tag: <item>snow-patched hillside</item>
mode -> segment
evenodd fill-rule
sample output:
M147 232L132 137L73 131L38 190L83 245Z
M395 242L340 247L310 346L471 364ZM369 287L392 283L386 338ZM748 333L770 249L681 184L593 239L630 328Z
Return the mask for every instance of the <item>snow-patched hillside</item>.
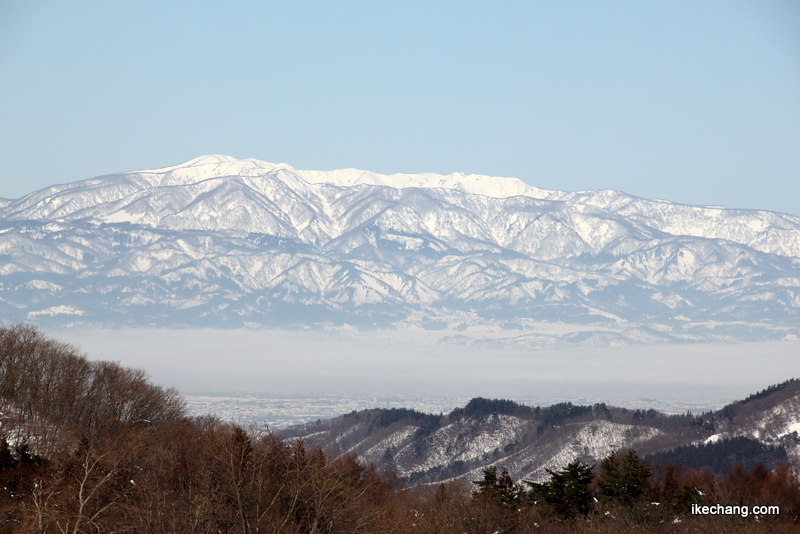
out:
M355 411L339 417L285 428L278 433L285 440L303 439L308 446L318 446L335 454L356 453L364 461L380 468L389 468L411 483L433 483L448 479L479 480L484 469L492 465L507 469L514 480L547 480L550 476L547 470L560 470L577 458L586 463L596 464L616 451L633 448L642 456L668 454L683 448L681 459L671 459L672 464L687 461L697 469L696 461L721 465L737 461L752 465L757 461L769 462L786 456L795 461L800 457L800 381L791 380L726 406L722 410L698 415L668 415L652 409L635 411L598 404L582 406L562 403L546 407L531 407L508 401L477 398L447 414L426 414L406 409L378 409ZM744 435L751 452L733 448L724 440ZM719 442L715 452L706 444ZM765 446L772 447L772 456Z
M460 328L469 341L470 327L495 323L517 345L536 337L534 344L584 343L605 344L682 340L779 338L800 335L800 219L780 213L679 205L664 201L641 199L613 191L566 192L537 189L516 179L460 174L383 175L361 170L299 171L288 165L212 155L167 168L124 173L46 188L0 206L0 306L7 317L62 323L167 324L203 325L356 324ZM535 325L542 322L585 325L578 332L567 329L542 341Z

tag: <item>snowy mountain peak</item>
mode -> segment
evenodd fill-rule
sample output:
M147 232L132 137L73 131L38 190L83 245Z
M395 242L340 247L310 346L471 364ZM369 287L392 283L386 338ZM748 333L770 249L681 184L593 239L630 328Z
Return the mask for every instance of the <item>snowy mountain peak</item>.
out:
M263 175L278 167L289 167L284 164L279 165L254 159L238 160L230 156L214 154L199 157L178 165L163 168L129 172L125 175L163 175L164 185L175 185L179 183L190 183L207 179L228 176L246 176Z
M197 166L211 164L217 164L235 162L239 160L230 156L219 154L212 154L210 155L206 155L195 158L185 163L180 166Z
M457 172L446 175L431 173L410 174L400 173L388 175L350 168L327 171L305 170L297 170L285 163L275 164L251 158L241 160L225 155L214 154L199 157L178 165L164 168L130 172L126 175L161 175L160 185L174 185L192 183L208 179L229 176L260 176L282 170L300 178L311 184L329 184L342 187L350 187L364 185L390 187L398 189L415 188L435 188L448 189L495 198L506 198L514 196L526 196L534 198L548 198L554 193L529 186L517 178L495 177Z
M164 174L178 169L194 167L199 167L209 165L218 165L224 163L236 162L237 160L231 156L216 154L204 155L179 164L162 168L149 169L138 171L132 171L124 174L148 173L159 174Z
M340 186L350 187L358 185L373 185L391 187L399 189L414 188L434 188L451 189L471 194L476 194L496 198L504 198L521 195L537 197L538 190L525 184L520 180L515 178L493 177L482 175L458 173L443 175L432 173L411 174L399 173L387 175L355 169L341 169L330 171L296 171L308 183L328 183Z

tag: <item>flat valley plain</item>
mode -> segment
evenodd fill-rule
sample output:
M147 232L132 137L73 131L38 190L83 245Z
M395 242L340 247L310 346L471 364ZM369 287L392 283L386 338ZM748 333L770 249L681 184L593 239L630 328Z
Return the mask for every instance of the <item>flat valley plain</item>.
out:
M104 328L62 328L45 330L46 334L77 347L91 359L115 361L147 371L155 383L181 391L192 414L215 414L222 419L277 428L373 407L406 407L429 413L448 412L475 397L511 399L529 405L546 405L568 401L578 404L602 403L631 408L651 408L670 413L700 412L718 409L727 403L800 374L800 340L729 344L672 344L601 348L528 350L484 344L481 348L455 346L446 342L453 332L420 330L362 331L212 329Z

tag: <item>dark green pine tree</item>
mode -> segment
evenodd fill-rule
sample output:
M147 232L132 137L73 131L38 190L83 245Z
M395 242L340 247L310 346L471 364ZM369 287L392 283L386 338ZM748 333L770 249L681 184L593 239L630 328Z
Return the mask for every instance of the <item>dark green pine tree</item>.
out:
M539 483L527 482L531 487L529 498L535 502L543 501L552 507L557 515L566 518L578 515L587 515L591 509L593 496L590 486L593 476L594 465L582 464L577 458L562 470L558 471L547 470L551 477L547 483Z
M524 494L524 490L518 485L514 483L505 467L499 477L496 465L483 469L484 476L482 480L472 482L478 486L478 490L473 493L474 496L492 501L501 504L517 504L523 501Z
M17 466L17 461L12 454L11 450L7 441L4 437L0 441L0 473L6 470L12 469Z
M597 481L601 499L629 504L640 498L644 493L650 472L649 467L638 456L634 450L630 449L624 455L620 452L612 454L601 462L601 473Z

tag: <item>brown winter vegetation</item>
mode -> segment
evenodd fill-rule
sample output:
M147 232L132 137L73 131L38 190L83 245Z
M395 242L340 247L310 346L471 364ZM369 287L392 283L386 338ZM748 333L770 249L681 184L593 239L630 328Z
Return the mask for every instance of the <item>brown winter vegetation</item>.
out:
M749 471L739 466L720 479L707 470L686 470L670 464L647 465L632 451L621 451L593 469L576 461L545 484L516 483L504 472L488 468L477 484L450 483L414 488L404 487L391 472L378 472L354 456L329 457L319 449L307 449L301 441L282 442L274 434L251 431L210 418L189 418L177 393L150 384L143 373L106 362L90 362L70 347L48 339L32 327L14 325L0 329L0 533L298 533L413 533L428 534L682 532L800 532L800 487L795 469L783 463L770 470L759 463ZM781 509L778 515L692 515L691 504L774 505Z

